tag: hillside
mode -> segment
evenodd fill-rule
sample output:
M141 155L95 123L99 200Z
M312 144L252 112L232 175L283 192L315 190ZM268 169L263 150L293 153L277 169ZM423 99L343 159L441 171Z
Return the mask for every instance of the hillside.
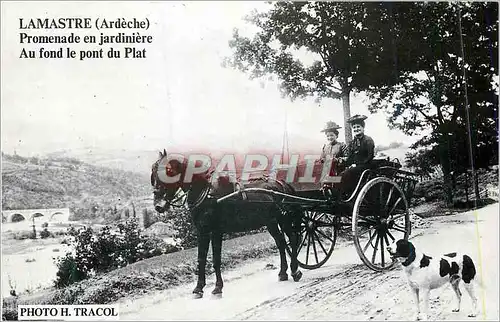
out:
M111 208L115 209L126 205L134 198L136 199L150 194L149 180L147 176L128 171L93 165L72 158L25 158L15 155L2 154L2 206L3 210L10 209L47 208L68 207L72 209L73 213L90 212L95 216L102 210Z
M113 168L149 176L151 164L158 158L158 152L164 148L159 146L158 150L137 150L109 149L93 147L68 150L58 150L47 155L52 158L75 158L89 164ZM168 153L178 153L187 156L191 154L206 154L211 155L213 159L213 163L217 163L224 155L234 155L240 164L243 164L245 154L263 154L267 156L270 163L274 156L282 153L281 149L262 148L256 147L245 151L241 150L237 151L218 149L210 149L210 147L191 148L176 146L170 146L166 148ZM384 145L377 145L375 149L376 154L380 154L380 157L398 158L404 164L405 155L408 151L409 147L399 142L392 142L386 146ZM301 160L305 155L320 155L323 142L313 144L304 138L299 142L292 142L295 147L290 147L289 151L290 155L296 154L300 155Z
M117 216L125 209L130 208L130 200L135 199L137 206L141 199L152 196L149 184L150 165L158 158L158 151L132 151L97 149L93 148L67 151L57 151L42 157L33 157L29 158L16 155L2 154L2 209L19 209L57 207L69 207L78 218L97 218L104 212L106 216ZM244 152L236 154L226 151L211 152L214 167L223 155L228 154L235 155L239 175L245 158ZM396 157L392 152L397 149L397 156L405 155L403 146L376 147L386 152L384 156ZM262 150L247 152L265 154L271 164L273 157L281 151ZM319 152L311 150L300 151L301 160L306 154L314 154ZM150 200L140 203L138 211L145 207L150 208ZM305 163L298 168L296 177L303 174ZM191 153L201 151L185 151L181 154L188 156ZM315 170L315 174L321 173L321 166ZM169 152L182 153L173 148ZM290 150L291 154L298 153ZM282 171L280 175L287 175Z

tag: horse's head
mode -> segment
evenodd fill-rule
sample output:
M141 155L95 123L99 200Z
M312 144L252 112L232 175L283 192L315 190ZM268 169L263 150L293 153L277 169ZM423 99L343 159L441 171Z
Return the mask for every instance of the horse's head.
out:
M177 159L168 160L166 151L164 149L163 153L159 151L159 159L152 165L151 176L151 184L154 188L153 192L154 200L154 207L157 212L162 213L169 209L170 206L175 205L175 203L179 201L177 196L179 188L183 188L183 181L185 170L185 165Z

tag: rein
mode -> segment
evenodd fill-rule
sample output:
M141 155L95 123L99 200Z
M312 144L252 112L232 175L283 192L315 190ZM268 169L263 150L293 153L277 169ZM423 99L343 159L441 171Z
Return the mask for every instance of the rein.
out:
M180 195L179 196L169 201L170 200L165 200L168 205L174 207L174 208L178 208L185 207L187 200L188 193L190 192L191 188L191 187L185 192L179 187L174 197L178 195ZM178 201L182 200L185 196L185 199L181 202L183 203L178 204ZM182 193L179 192L179 189L181 189Z
M208 195L210 190L210 186L208 184L202 191L197 198L194 203L190 205L188 202L189 196L189 195L192 191L192 186L190 186L188 190L184 192L179 196L171 201L165 200L169 206L171 206L175 208L180 208L184 207L188 209L193 210L201 205L203 201L207 198ZM180 199L181 201L183 197L184 199L181 203L177 203ZM177 191L176 195L180 193L178 192Z

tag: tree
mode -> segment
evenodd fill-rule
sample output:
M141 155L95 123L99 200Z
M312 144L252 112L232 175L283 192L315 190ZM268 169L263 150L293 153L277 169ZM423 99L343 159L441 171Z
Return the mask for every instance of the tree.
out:
M462 21L463 44L465 51L465 65L467 81L467 93L473 130L471 134L476 159L482 159L482 165L487 164L493 155L498 153L497 125L498 97L495 91L494 79L498 73L498 3L419 3L413 4L401 3L395 9L406 14L396 14L397 19L395 23L398 29L406 34L407 41L400 44L413 52L412 69L421 71L416 73L403 67L397 72L397 81L381 85L372 85L369 90L369 96L372 101L370 111L383 110L389 113L389 124L409 135L417 134L424 130L431 130L429 134L414 144L413 148L437 145L439 158L443 172L447 201L451 203L452 197L451 174L453 170L468 167L468 151L465 99L462 50L458 17L460 6Z
M143 221L143 225L144 229L146 229L152 225L153 223L150 212L145 208L142 211Z
M437 150L435 145L434 148L428 149L422 149L414 152L410 152L406 154L405 162L408 167L416 174L422 178L428 178L434 171L434 167L439 164L439 160Z
M362 91L369 86L387 78L387 70L396 70L392 67L399 62L393 58L399 57L400 63L409 55L397 54L398 50L392 34L392 4L368 2L276 2L268 12L262 13L255 12L246 19L260 29L252 39L241 36L236 28L228 45L234 50L233 56L225 60L225 65L233 67L250 74L252 78L268 75L275 75L279 78L282 94L289 96L292 100L309 96L315 97L318 101L324 98L343 99L344 125L350 116L350 91ZM299 59L298 50L306 51L315 61L309 65ZM350 142L352 137L351 132L345 131L345 142Z

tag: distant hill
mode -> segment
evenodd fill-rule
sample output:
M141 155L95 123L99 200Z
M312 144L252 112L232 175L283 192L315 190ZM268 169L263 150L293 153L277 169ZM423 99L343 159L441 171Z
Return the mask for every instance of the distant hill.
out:
M142 196L151 196L151 189L149 185L149 177L152 163L158 159L158 150L131 151L125 150L114 150L94 148L65 150L54 152L42 157L27 158L16 155L2 154L2 166L3 192L2 201L3 209L16 209L46 207L64 207L91 208L98 204L107 204L114 209L114 205L123 203L125 200ZM409 148L401 143L394 142L388 145L376 147L377 157L383 157L398 158L404 165L404 157ZM191 153L210 153L212 157L213 167L224 154L234 154L229 151L182 151L178 148L167 151L183 154L187 156ZM282 152L271 149L256 149L247 153L267 154L270 164L273 156ZM238 169L243 165L245 154L241 151L235 155ZM319 154L319 149L312 148L300 150L301 158L307 154ZM291 155L297 151L290 151ZM299 169L299 173L304 172Z
M47 157L52 158L75 158L89 164L117 169L125 171L131 171L135 173L143 175L144 177L149 176L152 163L158 158L158 151L145 150L141 151L131 151L123 149L106 149L91 147L88 148L65 150L58 151L47 154Z
M165 147L159 146L157 150L140 150L110 149L91 147L76 149L56 151L46 155L51 158L75 158L89 164L113 168L137 173L149 178L152 163L156 161L158 157L158 152ZM192 153L197 154L207 153L211 156L214 163L225 155L230 154L235 155L238 163L243 163L245 154L262 154L267 155L270 163L273 156L282 152L281 148L262 148L255 144L255 146L250 148L233 151L221 149L216 149L212 147L189 147L173 146L167 147L167 153L179 153L187 156ZM301 158L305 155L320 155L322 146L326 142L319 142L303 137L295 137L290 147L289 155L300 154ZM392 158L398 158L403 164L405 153L409 150L408 146L400 142L392 142L387 145L377 145L374 152L380 152Z
M47 208L68 207L77 215L87 217L98 217L104 213L110 212L116 215L119 210L130 205L130 201L139 199L143 196L149 196L151 192L149 180L147 176L114 168L92 165L73 158L52 157L36 158L26 158L16 155L10 155L2 153L2 206L3 210L10 209Z

